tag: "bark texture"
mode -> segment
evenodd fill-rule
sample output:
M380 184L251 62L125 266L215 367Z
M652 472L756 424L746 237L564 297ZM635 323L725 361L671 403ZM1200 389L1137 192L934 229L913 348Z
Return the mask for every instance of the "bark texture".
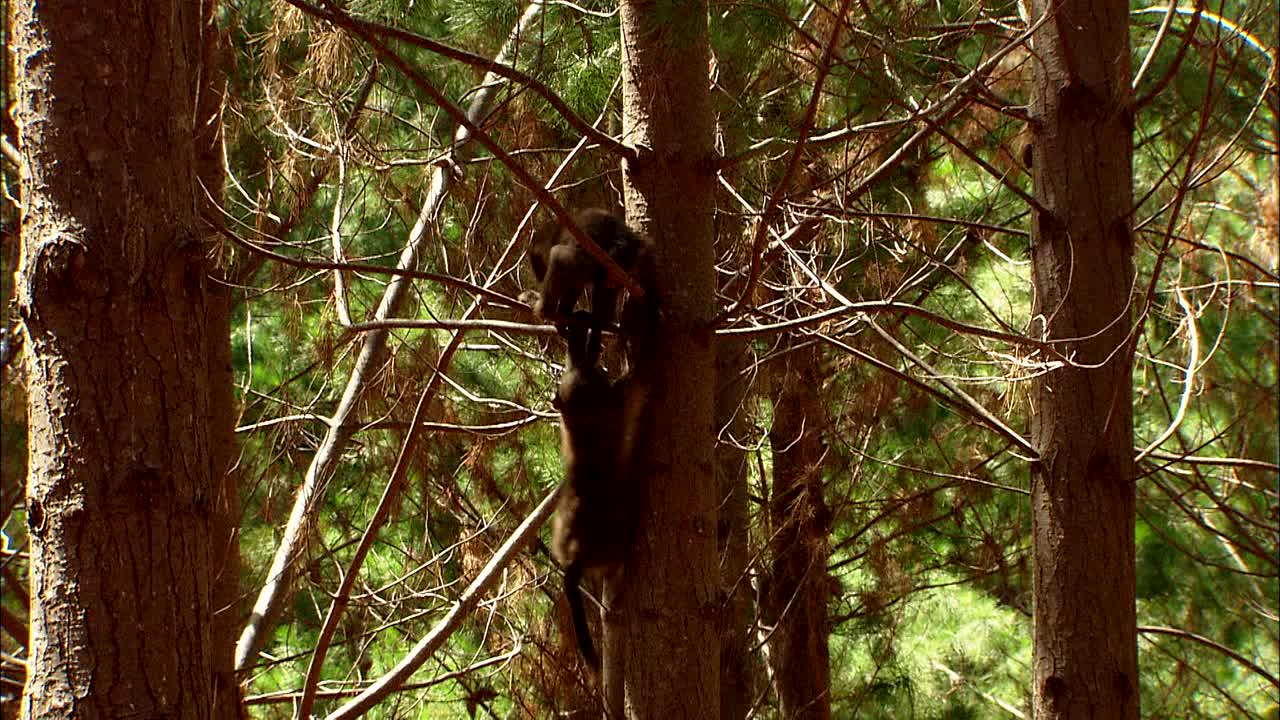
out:
M235 470L237 453L235 434L238 407L233 390L234 382L230 337L233 279L227 266L209 268L220 280L206 283L206 330L212 354L209 361L212 412L209 422L217 490L213 507L211 569L214 615L211 642L215 696L212 717L216 720L238 720L246 716L241 689L234 668L234 648L243 618L241 608L239 534L241 511L238 489L239 475ZM210 222L221 222L222 213L216 206L224 201L225 173L221 115L226 87L227 63L231 62L225 38L215 21L216 0L202 0L200 24L201 57L195 130L195 170L200 186L203 238L209 244L221 242Z
M821 468L825 450L821 434L826 425L820 393L822 381L817 364L821 357L815 344L792 351L778 363L779 391L774 410L774 423L769 435L773 461L773 493L770 503L770 576L764 601L766 621L772 627L770 654L782 718L813 720L831 718L827 606L831 591L827 573L829 513L824 501Z
M748 391L747 377L744 373L752 359L749 346L744 339L717 338L717 381L715 401L716 423L719 434L716 449L718 508L717 540L723 609L720 637L720 720L740 720L748 715L755 698L751 647L752 613L751 585L747 576L749 558L748 531L748 489L747 455L742 444L747 441L747 417L743 407Z
M27 0L14 6L13 29L21 83L17 111L27 172L23 179L22 259L19 274L19 310L26 333L30 446L27 505L31 544L31 640L23 716L34 718L209 718L213 707L211 518L225 453L217 447L223 433L208 422L221 400L212 379L225 380L225 335L209 334L209 314L217 315L206 281L207 251L198 231L194 146L201 16L200 4L176 0L80 2Z
M1138 718L1138 685L1136 648L1133 441L1131 397L1130 306L1134 278L1131 224L1132 128L1127 3L1117 0L1034 0L1033 15L1051 14L1032 39L1036 56L1033 95L1033 170L1035 199L1041 205L1034 217L1032 253L1037 330L1077 363L1097 367L1065 367L1048 372L1037 382L1032 427L1033 441L1040 456L1032 471L1034 558L1034 707L1037 720L1088 718L1126 720Z
M721 606L716 557L717 509L714 436L715 351L710 323L716 313L713 232L713 120L709 98L707 5L702 1L638 2L622 2L624 142L639 149L637 160L623 165L629 223L656 241L658 298L664 314L652 362L656 379L638 446L641 476L647 480L639 540L619 591L627 660L624 671L627 713L636 718L717 718L720 662L717 616ZM607 647L605 683L611 681Z
M720 633L720 720L741 720L748 716L757 698L754 643L755 607L750 568L748 456L745 448L754 444L750 435L753 427L747 407L757 363L750 341L742 337L718 336L716 342L715 426L717 430L716 455L716 478L718 498L717 540L723 608ZM717 209L713 223L718 266L747 268L749 264L745 235L746 223L735 198L721 188L717 190ZM713 95L716 119L716 150L750 143L745 129L725 125L718 119L733 114L719 104L728 104L744 92L739 75L730 68L721 68L718 83L728 92ZM738 297L743 293L745 274L722 276L721 297ZM740 181L740 166L721 169L721 175L735 187Z

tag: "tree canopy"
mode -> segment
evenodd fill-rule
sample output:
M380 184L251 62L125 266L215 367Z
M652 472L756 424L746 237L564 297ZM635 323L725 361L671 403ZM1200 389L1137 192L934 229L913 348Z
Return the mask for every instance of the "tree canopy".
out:
M239 568L231 614L249 716L290 717L299 703L326 717L366 710L374 717L547 717L592 706L600 689L579 661L544 518L563 472L554 395L564 359L562 341L518 297L536 284L523 255L534 229L586 206L644 215L632 186L646 162L676 162L698 147L649 147L638 140L623 88L630 49L614 3L221 1L211 18L222 49L204 69L219 80L222 186L198 191L216 282L229 289ZM1057 167L1033 139L1034 33L1043 21L1020 3L711 3L706 16L707 67L678 67L707 86L714 152L699 163L714 196L699 225L645 227L664 248L714 236L715 307L706 308L706 347L716 352L715 522L671 531L671 538L716 537L720 576L713 579L722 691L743 696L738 717L807 717L784 703L790 618L815 607L830 717L903 718L1032 717L1032 475L1037 381L1052 373L1094 367L1044 336L1059 309L1037 302L1032 265L1037 167ZM1132 101L1122 109L1132 128L1132 264L1117 352L1131 358L1139 703L1145 717L1277 717L1280 712L1280 213L1278 19L1269 4L1227 0L1217 5L1128 5ZM28 640L27 394L36 377L24 363L17 288L23 147L6 117L0 331L4 601L0 694L20 695ZM646 10L672 25L658 37L627 36L685 65L698 31L679 2ZM650 112L698 123L673 88L649 96ZM602 361L615 376L627 362L613 333ZM796 586L785 563L800 546L808 552ZM10 54L4 84L11 91L27 79ZM661 412L677 414L679 398L664 398Z

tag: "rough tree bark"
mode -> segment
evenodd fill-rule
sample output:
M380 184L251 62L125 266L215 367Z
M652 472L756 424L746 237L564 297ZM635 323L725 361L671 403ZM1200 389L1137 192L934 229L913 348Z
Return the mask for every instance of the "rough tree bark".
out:
M752 587L747 576L750 554L748 531L748 481L747 454L741 445L747 441L748 419L744 406L749 390L749 367L753 360L748 341L739 337L721 337L716 339L716 366L715 421L718 434L716 449L716 482L718 498L717 544L723 607L720 632L720 720L740 720L748 715L755 700L752 643ZM740 234L740 226L734 224L734 235Z
M213 502L211 567L214 617L211 638L214 680L213 720L238 720L245 717L243 699L234 664L234 649L242 618L241 611L239 533L241 515L236 458L235 424L238 417L230 343L233 278L228 278L229 267L209 267L219 280L207 283L207 331L213 355L209 359L212 404L209 424L218 491ZM222 241L209 223L220 221L225 177L221 115L226 87L226 73L229 51L216 20L216 0L203 0L200 21L201 58L195 125L195 170L200 186L198 193L203 210L204 241L214 243Z
M755 649L756 606L750 573L751 564L748 454L745 448L754 442L750 437L754 424L747 409L758 370L751 342L742 336L720 336L716 337L716 363L715 426L717 430L716 461L718 503L717 539L723 608L721 619L720 720L742 720L749 715L757 698L757 656ZM741 200L721 185L717 187L717 208L713 223L718 266L746 269L749 265L750 238ZM754 76L730 63L716 65L718 92L712 94L717 121L715 147L722 156L726 148L743 147L753 142L748 128L722 120L734 116L734 106ZM721 276L721 298L735 298L743 295L746 281L745 271ZM720 168L719 175L733 188L745 181L743 163ZM711 13L729 9L727 0L712 0Z
M1064 367L1045 374L1036 384L1031 434L1040 458L1032 468L1034 560L1034 708L1038 720L1081 718L1131 720L1139 717L1135 603L1135 495L1132 452L1130 305L1134 274L1131 226L1132 126L1127 3L1120 0L1033 0L1034 17L1052 14L1032 37L1036 57L1033 96L1034 197L1039 206L1033 224L1032 256L1037 330L1082 367Z
M776 363L779 392L774 408L774 421L769 437L773 460L773 491L769 506L771 535L769 542L771 562L764 612L771 627L770 654L782 718L790 720L830 718L830 684L827 607L830 593L827 573L829 513L824 501L821 468L824 452L821 433L826 424L820 396L821 378L817 365L821 357L815 344L796 349Z
M628 714L641 718L717 718L720 662L716 616L720 607L716 553L717 504L714 437L715 352L710 322L716 315L713 232L713 120L709 98L707 5L703 1L641 2L628 0L621 5L624 95L624 142L640 149L638 160L623 167L629 221L657 243L658 295L664 314L655 361L657 378L641 436L639 469L647 484L639 541L623 582L620 599L626 662L623 671ZM606 627L606 687L611 681L610 652L615 633Z
M209 425L226 376L215 364L227 337L210 331L210 317L217 314L207 283L208 249L198 228L194 146L201 16L200 4L176 1L25 1L16 4L12 21L20 82L17 111L25 163L19 307L25 333L30 443L27 500L31 547L31 639L23 716L35 718L155 717L210 718L214 705L211 572L213 507L220 479L221 433Z

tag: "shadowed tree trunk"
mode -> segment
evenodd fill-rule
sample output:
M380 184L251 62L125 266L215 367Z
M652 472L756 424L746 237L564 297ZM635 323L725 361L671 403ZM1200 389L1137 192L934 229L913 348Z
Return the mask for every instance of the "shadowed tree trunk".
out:
M225 392L226 315L207 284L208 251L198 227L195 138L201 7L191 2L26 2L16 4L12 20L17 62L23 76L17 107L25 163L19 310L25 329L30 444L27 503L31 548L31 625L24 716L35 718L121 717L212 718L214 661L211 564L213 556L212 517L224 468L226 428L210 421Z
M751 645L752 605L751 584L746 576L749 558L748 533L748 494L746 453L739 444L746 440L747 417L743 406L749 385L743 373L752 359L747 340L717 337L716 425L720 434L716 448L717 491L719 500L717 541L724 606L721 633L720 720L742 720L750 710L754 697Z
M639 160L623 165L629 222L657 242L658 296L664 315L652 363L656 379L638 446L639 472L648 481L639 538L621 590L621 628L606 628L605 681L615 713L617 709L616 675L624 677L628 714L637 718L717 718L720 665L717 616L721 605L716 558L717 504L714 439L715 348L709 325L716 313L713 232L713 120L709 98L707 5L703 2L646 3L622 2L624 142L640 148ZM626 651L619 653L609 646L620 638ZM609 665L618 657L626 657L625 669Z
M826 425L821 396L822 379L817 366L821 356L816 345L808 344L777 361L779 393L774 408L774 422L769 437L773 460L773 490L769 508L771 536L769 540L772 561L765 603L766 620L771 626L770 653L782 716L789 720L830 718L830 682L827 608L830 589L827 572L829 513L824 501L821 468L825 449L821 434Z
M212 397L212 410L209 424L218 492L213 505L211 563L214 620L211 641L215 696L212 717L218 720L237 720L245 716L243 701L234 666L234 647L242 623L238 534L241 516L236 465L235 423L237 416L230 339L231 287L236 283L227 276L228 267L209 267L218 279L207 283L207 333L213 354L209 359ZM200 23L201 60L196 121L195 161L206 241L213 243L221 239L206 223L219 222L225 175L221 113L226 87L227 46L215 20L216 1L206 0L202 7Z
M1131 226L1132 130L1127 3L1117 0L1034 0L1034 16L1052 13L1032 38L1036 57L1033 96L1034 195L1039 207L1033 225L1032 255L1038 329L1064 354L1085 367L1058 368L1041 377L1036 384L1031 434L1040 458L1032 470L1034 558L1034 706L1037 720L1086 718L1128 720L1139 717L1136 641L1133 448L1131 358L1129 347L1131 289L1134 277Z
M750 341L740 336L716 336L715 427L717 431L716 462L718 505L717 540L723 606L720 633L720 720L741 720L747 717L756 698L756 672L753 633L755 625L753 587L748 573L751 552L749 542L749 479L746 448L751 442L752 421L747 406L756 362ZM749 263L746 257L745 221L735 197L718 188L717 207L713 223L718 266L745 269ZM716 150L750 143L746 129L719 122L725 107L716 106ZM718 85L726 90L718 99L721 104L742 94L741 80L733 68L720 68ZM722 276L721 297L737 297L743 293L745 273ZM740 164L721 169L720 175L734 187L740 182ZM711 6L713 12L725 3Z

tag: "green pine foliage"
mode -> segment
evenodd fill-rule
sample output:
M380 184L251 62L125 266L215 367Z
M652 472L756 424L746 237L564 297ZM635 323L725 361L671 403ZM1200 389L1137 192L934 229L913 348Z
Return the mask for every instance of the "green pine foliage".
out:
M992 718L1030 714L1031 566L1028 454L974 414L955 388L1025 438L1031 417L1030 383L1046 361L1032 344L1006 338L1033 335L1027 117L1031 55L1011 52L930 138L910 149L864 189L857 185L920 131L915 117L1025 28L1015 4L946 2L854 4L781 210L787 223L815 217L821 227L794 249L807 266L850 301L910 303L931 315L869 311L868 318L937 373L925 372L854 314L824 325L819 393L826 410L821 478L829 512L829 632L833 717ZM1138 465L1138 624L1189 631L1210 644L1166 634L1140 634L1141 696L1144 717L1277 717L1278 689L1224 650L1276 675L1280 568L1276 565L1280 439L1276 152L1276 16L1254 2L1216 5L1189 39L1190 16L1175 16L1136 88L1134 179L1136 260L1135 438L1140 450L1178 424ZM225 226L239 237L296 262L292 266L230 244L222 250L236 294L232 336L240 444L242 586L251 598L262 582L299 485L359 355L362 335L338 325L331 271L305 265L333 259L331 236L340 173L333 148L342 147L345 179L339 225L347 261L393 267L418 216L434 169L447 155L456 125L401 73L382 62L366 100L359 92L376 56L361 39L279 1L224 1L218 21L227 41ZM563 477L553 393L563 355L558 339L542 335L475 330L463 339L425 413L429 426L408 462L407 479L367 561L323 667L324 689L360 689L389 670L436 625L510 532ZM545 528L476 611L401 691L369 715L382 718L549 717L579 709L592 692L574 654ZM297 586L250 682L252 717L289 718L292 706L269 695L300 690L321 624L404 447L414 410L452 338L451 329L397 329L359 404L357 425L325 493ZM712 5L713 97L725 155L740 158L720 175L733 189L716 200L722 273L740 272L764 202L783 178L832 26L831 13L797 2ZM534 282L519 256L530 230L515 231L535 199L488 151L472 144L451 193L431 222L418 267L514 296ZM622 48L615 3L551 3L522 38L512 66L545 84L585 121L620 136ZM381 2L343 3L349 13L492 58L525 8L508 2ZM529 88L506 83L482 127L537 179L549 179L580 133ZM798 336L753 338L760 379L747 398L752 579L761 572L774 460L767 436L777 410L764 376ZM16 573L23 565L23 372L3 369L4 564ZM834 305L785 254L771 254L759 322L811 315ZM617 159L588 147L553 189L569 205L613 203L622 184ZM464 110L485 72L408 43L388 42L429 83ZM475 297L455 286L416 279L398 318L460 319ZM344 272L352 321L371 319L390 275ZM1164 19L1154 5L1132 6L1132 68L1141 67ZM17 264L13 203L4 205L5 324L16 322L9 274ZM752 643L759 718L779 717L758 643ZM489 302L477 317L527 322L524 312ZM19 599L6 591L3 610L25 618ZM962 331L956 325L998 330L1006 340ZM350 697L319 701L321 715ZM1184 454L1225 464L1176 462ZM5 165L6 193L17 176Z

